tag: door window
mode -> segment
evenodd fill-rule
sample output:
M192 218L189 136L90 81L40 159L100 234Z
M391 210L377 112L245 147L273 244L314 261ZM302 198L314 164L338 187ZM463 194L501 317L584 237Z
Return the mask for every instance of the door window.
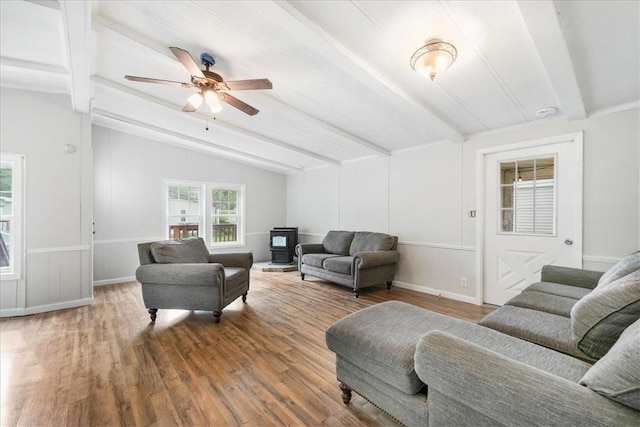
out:
M546 235L553 236L556 232L556 194L555 187L556 161L555 157L538 158L500 162L500 220L499 232L509 234Z

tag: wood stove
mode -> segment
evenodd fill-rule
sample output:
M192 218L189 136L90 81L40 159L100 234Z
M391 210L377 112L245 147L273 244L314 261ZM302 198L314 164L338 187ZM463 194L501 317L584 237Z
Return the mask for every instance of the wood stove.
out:
M295 252L295 248L298 243L298 227L274 227L270 232L270 240L271 262L273 264L292 264Z

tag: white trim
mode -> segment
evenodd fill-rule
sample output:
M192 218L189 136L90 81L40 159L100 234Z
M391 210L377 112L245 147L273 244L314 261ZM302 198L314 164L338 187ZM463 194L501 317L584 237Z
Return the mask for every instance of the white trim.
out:
M596 117L603 115L606 115L640 108L640 101L636 101L623 104L599 109L592 112L588 115L589 118Z
M255 236L264 235L268 235L271 233L268 231L259 231L261 232L257 232L245 233L245 236Z
M118 278L108 279L93 281L93 286L95 287L116 284L132 282L137 280L135 276L130 276L128 277L122 277Z
M615 264L621 259L619 258L607 257L603 256L585 255L582 258L583 261L588 262L595 262L600 263Z
M450 245L442 244L438 244L426 242L415 242L399 241L398 244L399 245L407 246L424 247L439 249L451 250L466 251L476 251L476 248L471 246Z
M325 237L326 235L326 233L322 234L318 233L311 233L299 232L299 235L302 235L314 237Z
M122 243L139 243L157 241L165 240L165 237L157 237L137 238L118 239L104 240L95 240L93 245L121 244Z
M24 308L16 308L0 310L0 317L9 317L31 315L46 312L91 305L93 304L93 298L86 298L69 301Z
M476 150L476 207L477 211L476 240L477 244L476 257L476 299L475 304L479 305L483 305L484 281L484 201L485 191L484 184L485 180L484 161L486 155L554 144L565 142L574 142L580 145L579 155L580 157L575 171L580 177L580 184L583 188L583 131L578 131L530 140L494 146ZM579 211L579 223L575 229L582 230L582 209L583 203L582 190L576 197L576 207ZM582 236L580 232L574 239L574 243L582 247Z
M90 250L90 245L82 245L80 246L59 247L47 248L41 248L27 249L27 254L37 254L48 253L65 252L86 251Z
M478 304L476 297L464 295L459 294L440 290L434 288L417 285L394 280L393 285L398 287L441 297L472 304L477 305L482 305L482 303Z

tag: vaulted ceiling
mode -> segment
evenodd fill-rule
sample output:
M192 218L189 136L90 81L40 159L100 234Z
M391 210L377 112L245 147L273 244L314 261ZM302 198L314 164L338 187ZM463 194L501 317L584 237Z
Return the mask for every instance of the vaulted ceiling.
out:
M70 94L72 109L90 114L95 124L231 158L283 173L294 172L370 156L388 156L395 151L442 141L463 142L469 134L542 120L535 112L551 106L557 109L556 116L574 120L609 111L637 108L640 104L640 3L635 1L145 1L1 1L0 71L2 87ZM214 117L208 112L184 113L181 109L196 89L136 82L123 79L128 74L189 83L190 74L169 50L170 45L184 48L197 60L203 51L217 59L212 70L229 80L268 78L273 84L273 90L233 91L233 95L261 111L252 117L228 105ZM458 60L433 82L413 71L408 64L412 54L430 37L440 37L458 48Z

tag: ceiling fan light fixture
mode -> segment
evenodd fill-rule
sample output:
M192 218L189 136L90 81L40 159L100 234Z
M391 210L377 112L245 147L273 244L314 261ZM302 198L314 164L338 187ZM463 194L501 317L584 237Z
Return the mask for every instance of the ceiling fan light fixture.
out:
M425 45L415 51L411 58L410 63L412 69L417 72L429 78L433 81L438 73L442 72L449 68L457 58L457 49L453 45L438 38L431 38L425 42Z
M217 95L214 91L209 90L207 91L206 91L204 96L205 100L211 111L211 113L215 114L216 113L222 111L223 108L221 103Z
M198 109L201 104L203 100L203 96L199 93L196 93L192 95L186 101L196 109Z

